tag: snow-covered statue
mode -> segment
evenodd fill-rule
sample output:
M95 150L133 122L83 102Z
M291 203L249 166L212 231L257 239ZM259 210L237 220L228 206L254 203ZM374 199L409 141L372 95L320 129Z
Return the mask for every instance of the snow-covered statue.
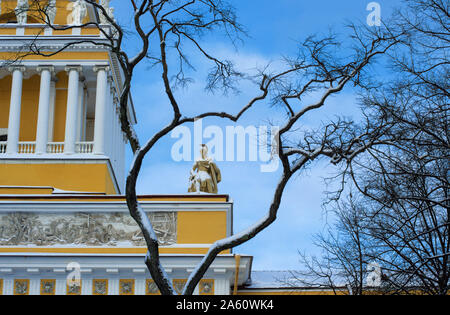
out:
M114 20L114 8L110 7L110 0L101 0L100 4L103 7L110 19ZM109 22L105 16L102 11L99 12L100 22L102 24L108 24Z
M87 14L87 6L85 1L83 0L76 0L73 4L71 17L72 15L72 25L82 25L82 21L83 21Z
M110 7L108 10L108 14L111 19L115 21L114 17L114 13L115 11L114 7Z
M48 22L50 25L54 24L55 19L57 11L56 4L56 0L49 0L48 3L46 10L47 11L45 11L48 18L47 24Z
M219 169L212 159L213 158L208 157L208 147L205 145L203 143L200 151L201 157L196 160L190 174L190 180L188 192L200 192L211 193L218 194L218 184L221 180L221 173Z
M26 24L27 22L27 15L29 8L28 0L18 0L17 2L17 6L15 9L15 14L17 19L17 23L20 24Z

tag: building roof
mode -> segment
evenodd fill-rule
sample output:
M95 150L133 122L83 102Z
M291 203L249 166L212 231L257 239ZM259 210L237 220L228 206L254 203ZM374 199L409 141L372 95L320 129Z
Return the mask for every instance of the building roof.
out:
M284 291L312 291L316 290L321 291L326 291L331 290L332 286L324 279L307 273L309 272L294 270L285 270L281 271L252 271L249 280L239 289L246 291ZM335 278L335 290L346 290L345 280L343 279Z
M249 281L245 284L244 289L272 289L289 288L293 288L298 287L298 280L295 276L295 271L252 271Z

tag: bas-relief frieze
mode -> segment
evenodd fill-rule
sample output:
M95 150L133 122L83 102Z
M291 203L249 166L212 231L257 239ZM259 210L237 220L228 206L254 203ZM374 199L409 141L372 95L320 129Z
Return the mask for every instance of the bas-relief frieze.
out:
M0 215L0 246L17 246L24 245L47 246L71 245L78 246L119 246L123 247L130 246L145 246L145 241L138 226L128 213L72 213L68 214L46 213L6 213ZM177 212L153 212L148 214L161 245L170 245L176 243L177 235Z

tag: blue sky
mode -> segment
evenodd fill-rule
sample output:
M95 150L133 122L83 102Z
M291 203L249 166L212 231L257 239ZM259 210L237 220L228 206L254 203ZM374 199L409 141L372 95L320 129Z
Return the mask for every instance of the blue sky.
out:
M343 25L349 22L365 21L368 14L366 7L370 0L347 0L343 1L321 0L312 1L300 0L236 0L230 2L235 6L239 19L250 35L236 49L220 37L207 37L206 47L217 54L231 58L244 70L250 70L269 62L275 63L283 55L291 55L296 52L295 42L313 33L327 33L330 29L337 33L344 32ZM297 251L318 252L312 245L312 235L322 230L328 218L322 207L325 187L323 178L333 173L333 168L323 161L298 174L289 184L283 198L277 221L255 238L235 249L236 253L254 255L254 270L267 270L300 269ZM223 180L219 185L219 192L229 194L234 201L234 232L240 231L259 219L267 212L279 174L275 173L260 173L260 162L219 162ZM167 194L186 193L188 177L192 162L174 162L171 157L171 147L177 140L167 137L148 154L138 182L138 194ZM138 119L137 131L142 142L171 119L170 111L166 111L168 103L158 75L143 65L137 70L132 91ZM183 108L192 112L224 108L234 113L258 92L255 86L244 82L241 86L242 92L238 95L211 95L204 91L204 74L207 66L194 59L198 71L191 74L195 81L188 89L176 91ZM330 99L325 108L307 117L303 124L314 125L338 113L351 116L357 113L356 97L351 90L346 90L338 96ZM259 103L255 110L245 115L239 125L245 126L252 125L257 126L267 124L268 117L275 120L280 119L266 103ZM129 12L126 8L126 2L112 1L118 20L122 23L129 23ZM379 1L383 15L387 16L392 8L399 0ZM211 119L203 122L204 126L217 125L223 128L231 124L226 121ZM132 51L136 49L131 36L126 49ZM132 162L128 151L127 166Z

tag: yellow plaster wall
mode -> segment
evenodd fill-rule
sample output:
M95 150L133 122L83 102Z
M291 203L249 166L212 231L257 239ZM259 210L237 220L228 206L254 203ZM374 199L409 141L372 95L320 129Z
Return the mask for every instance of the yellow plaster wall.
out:
M7 15L11 14L16 6L17 6L17 1L11 0L2 0L0 4L2 14L0 16L0 23L3 23L7 21L5 21L6 15Z
M20 141L35 141L36 137L37 120L39 97L40 83L40 79L39 75L35 75L30 78L23 81L22 103L21 106L20 137L19 138Z
M23 88L21 110L21 120L20 141L34 141L36 135L37 117L39 97L40 79L39 75L35 75L30 78L23 81ZM8 76L0 80L0 128L7 128L8 126L10 101L12 76Z
M117 193L115 189L114 183L112 178L110 172L106 171L105 173L104 171L105 189L105 193L108 194L115 194Z
M11 86L12 82L12 78L11 76L7 76L2 79L0 79L0 128L8 128L9 112L10 100Z
M41 194L45 195L48 194L52 194L53 190L52 188L48 187L41 187L43 188L37 187L0 187L0 195L3 194L15 194L19 195L24 194Z
M16 33L16 28L0 28L0 35L15 35Z
M23 84L23 88L21 110L21 120L20 141L34 141L36 134L38 106L39 100L40 78L37 74L29 79L24 79ZM63 142L65 137L66 110L67 98L67 88L68 80L67 73L63 71L57 74L55 105L54 134L53 141L59 142ZM0 128L7 128L8 126L12 76L7 76L0 80Z
M84 27L86 28L82 28L81 33L83 35L98 35L100 34L100 30L96 27Z
M63 25L67 24L67 17L70 11L68 10L68 6L71 1L61 0L57 0L56 4L57 10L57 12L54 23L58 25Z
M54 121L53 138L53 142L64 142L65 138L65 127L66 119L67 101L68 77L67 73L65 71L57 73L57 77L56 87L55 102Z
M58 36L59 34L59 36L66 35L72 35L72 29L64 29L62 30L53 30L52 35Z
M34 36L43 35L44 33L44 28L42 27L29 27L31 28L26 28L24 33L26 34L24 35Z
M212 212L207 211L203 212L178 212L177 241L180 244L211 244L220 239L226 237L226 212L210 211Z
M112 181L109 174L108 166L102 163L96 164L76 164L72 163L62 164L8 164L4 163L0 165L0 186L48 186L70 191L75 191L96 192L110 194L116 194Z

